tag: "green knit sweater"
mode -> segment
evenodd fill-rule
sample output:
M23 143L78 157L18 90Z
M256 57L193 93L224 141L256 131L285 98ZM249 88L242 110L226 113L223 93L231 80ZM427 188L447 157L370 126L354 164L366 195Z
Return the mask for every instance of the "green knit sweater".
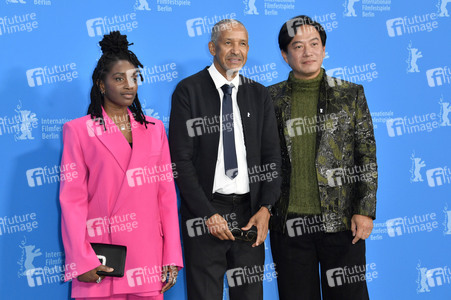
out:
M320 84L323 74L323 69L316 78L308 80L302 80L295 78L292 71L289 76L289 82L292 87L291 104L291 119L302 118L304 123L292 122L295 135L292 138L292 153L291 170L290 193L288 212L305 215L317 214L321 214L320 203L315 162L316 132L315 127Z

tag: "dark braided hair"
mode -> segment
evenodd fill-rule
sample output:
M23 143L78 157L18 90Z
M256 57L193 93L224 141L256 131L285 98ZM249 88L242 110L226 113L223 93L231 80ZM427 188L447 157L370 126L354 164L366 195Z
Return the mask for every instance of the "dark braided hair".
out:
M125 60L129 62L137 68L139 67L143 68L143 66L134 53L128 49L128 46L133 45L133 43L128 43L126 35L122 35L119 31L113 31L108 34L103 36L105 37L99 43L100 46L103 53L97 64L92 76L93 85L90 94L91 102L89 106L87 114L91 114L91 119L95 119L99 120L103 123L102 107L104 104L104 97L100 90L100 82L105 80L105 77L109 72L115 63L120 60ZM129 107L136 121L146 126L152 122L147 121L144 114L137 93L133 102ZM143 79L141 74L139 74L141 79Z

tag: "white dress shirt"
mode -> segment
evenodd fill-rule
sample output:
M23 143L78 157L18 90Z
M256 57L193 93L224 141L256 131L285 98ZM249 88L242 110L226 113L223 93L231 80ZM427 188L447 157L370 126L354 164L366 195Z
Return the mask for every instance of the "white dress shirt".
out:
M240 80L238 73L230 82L218 71L213 63L209 68L208 71L214 82L215 86L218 91L221 105L220 106L220 127L222 130L222 103L224 94L221 88L224 84L233 85L232 94L233 117L234 133L238 170L238 174L234 179L230 179L225 173L223 146L223 133L220 129L220 136L218 148L218 153L213 188L213 193L217 192L223 194L244 194L249 192L249 182L246 157L246 152L242 122L239 109L237 102L237 94Z

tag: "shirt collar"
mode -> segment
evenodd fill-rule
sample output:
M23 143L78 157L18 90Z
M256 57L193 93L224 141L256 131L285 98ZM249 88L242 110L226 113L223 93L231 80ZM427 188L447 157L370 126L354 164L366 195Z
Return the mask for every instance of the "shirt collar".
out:
M213 62L212 64L208 69L209 73L213 80L215 85L216 89L221 89L221 87L225 84L231 85L232 84L236 90L238 90L239 82L240 82L239 77L239 73L231 80L233 81L228 81L217 69L214 64Z

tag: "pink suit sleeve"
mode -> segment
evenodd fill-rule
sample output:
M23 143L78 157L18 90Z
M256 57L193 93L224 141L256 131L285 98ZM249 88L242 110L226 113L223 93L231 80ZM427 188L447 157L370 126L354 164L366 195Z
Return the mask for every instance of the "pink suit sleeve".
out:
M67 166L74 163L78 176L71 181L61 181L60 188L61 220L62 238L66 256L66 281L71 279L95 268L100 265L100 262L86 238L86 222L88 214L88 180L89 176L87 167L85 163L83 153L78 135L75 129L69 124L65 124L63 128L63 150L61 166Z

